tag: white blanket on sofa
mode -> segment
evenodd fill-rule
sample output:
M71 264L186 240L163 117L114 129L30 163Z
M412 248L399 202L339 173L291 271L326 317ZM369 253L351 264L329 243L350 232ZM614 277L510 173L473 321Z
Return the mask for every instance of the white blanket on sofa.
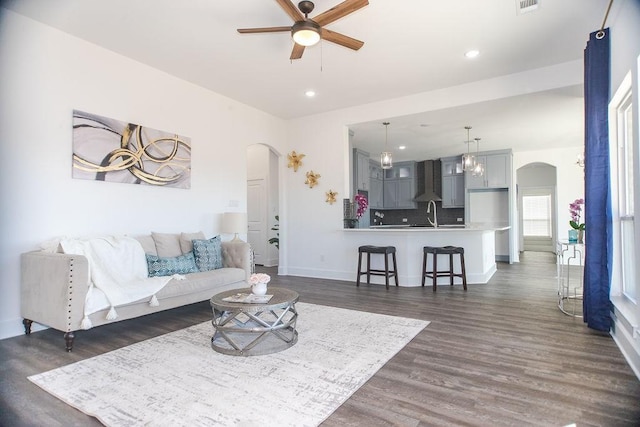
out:
M147 298L151 298L149 302L152 306L158 304L155 294L162 289L174 276L148 277L148 272L146 258L143 248L138 241L130 237L105 236L87 239L64 239L60 243L65 253L81 255L87 257L91 282L90 286L94 286L102 291L112 307L106 318L112 320L118 317L114 307ZM105 308L90 300L93 293L90 288L85 303L85 316L82 326L85 330L91 327L88 315Z

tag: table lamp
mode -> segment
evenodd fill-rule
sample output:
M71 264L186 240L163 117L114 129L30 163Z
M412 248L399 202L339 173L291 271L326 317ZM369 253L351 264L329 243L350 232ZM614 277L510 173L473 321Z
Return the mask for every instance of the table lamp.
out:
M232 240L233 241L238 241L242 242L243 240L239 238L239 233L246 233L248 225L247 220L247 213L237 212L224 212L222 220L222 232L232 234L236 234Z

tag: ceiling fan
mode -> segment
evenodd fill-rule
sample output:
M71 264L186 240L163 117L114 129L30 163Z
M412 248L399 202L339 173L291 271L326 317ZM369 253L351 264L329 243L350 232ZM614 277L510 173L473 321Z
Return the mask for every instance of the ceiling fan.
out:
M294 21L292 26L238 29L238 33L261 33L290 31L295 43L290 58L292 60L302 58L305 47L314 45L321 39L329 41L354 50L358 50L363 46L364 42L327 29L323 27L369 4L369 0L347 0L316 16L312 19L307 16L312 12L315 5L310 1L300 1L297 8L290 0L275 0Z

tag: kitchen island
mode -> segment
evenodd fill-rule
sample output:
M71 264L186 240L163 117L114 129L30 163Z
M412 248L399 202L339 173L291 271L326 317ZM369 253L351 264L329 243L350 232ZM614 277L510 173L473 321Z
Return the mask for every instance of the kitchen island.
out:
M465 251L465 263L467 280L468 284L478 284L487 283L496 271L495 238L496 231L508 230L510 226L478 225L462 226L417 227L413 226L374 226L369 228L353 229L344 229L345 239L350 244L349 252L357 255L359 246L364 245L389 246L395 246L398 266L398 275L400 286L421 286L422 278L423 246L454 246L463 247ZM383 256L372 256L372 268L384 269ZM447 256L439 256L438 261L439 266L444 267L448 266L449 260ZM449 285L449 277L442 277L437 280L439 285ZM383 284L385 279L372 276L372 283ZM458 257L454 257L455 270L459 271ZM454 284L461 284L461 279L456 278ZM427 267L432 267L430 262Z

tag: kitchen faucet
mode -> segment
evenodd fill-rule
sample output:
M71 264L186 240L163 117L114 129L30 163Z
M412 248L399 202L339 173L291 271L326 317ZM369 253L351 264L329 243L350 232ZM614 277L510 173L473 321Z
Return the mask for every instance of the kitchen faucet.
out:
M434 200L429 200L427 208L427 214L431 213L431 207L433 204L433 220L432 222L431 218L427 215L427 218L429 222L434 228L438 228L437 215L436 208L436 204Z

